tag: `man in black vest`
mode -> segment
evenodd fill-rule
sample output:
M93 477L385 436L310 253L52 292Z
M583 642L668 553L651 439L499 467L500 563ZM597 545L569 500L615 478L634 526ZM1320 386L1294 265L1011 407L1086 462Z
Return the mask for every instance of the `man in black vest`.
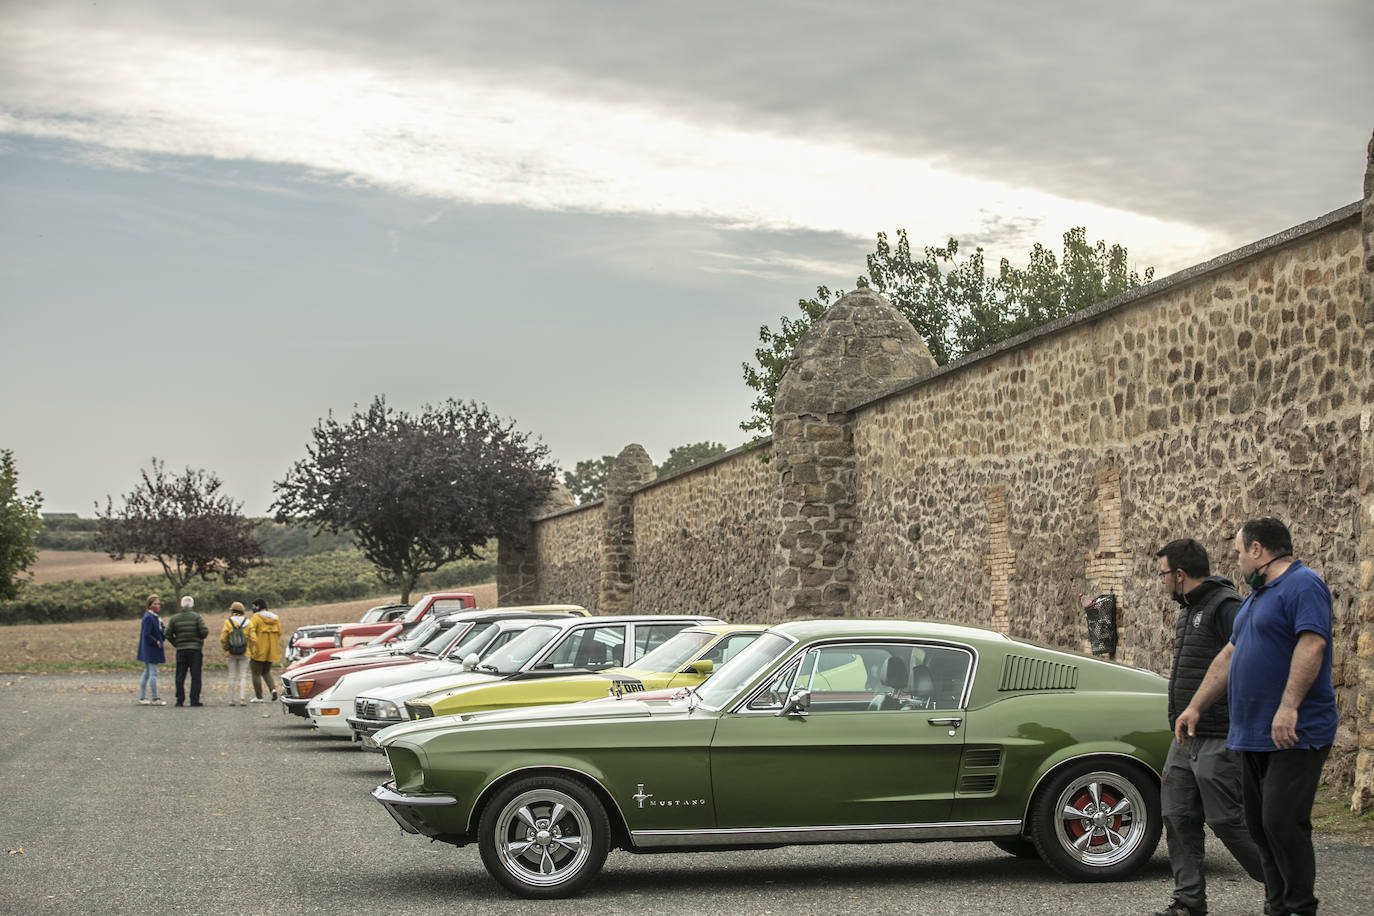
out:
M1260 855L1243 818L1241 757L1226 746L1229 723L1227 700L1225 694L1201 715L1194 737L1184 744L1174 741L1166 758L1161 791L1161 808L1167 832L1169 856L1175 883L1173 902L1154 916L1194 916L1207 913L1205 877L1203 871L1205 822L1252 878L1262 883L1264 879ZM1215 656L1228 644L1241 599L1230 579L1210 575L1209 555L1199 542L1190 538L1170 541L1156 554L1164 590L1179 604L1168 698L1168 714L1171 729L1198 689Z

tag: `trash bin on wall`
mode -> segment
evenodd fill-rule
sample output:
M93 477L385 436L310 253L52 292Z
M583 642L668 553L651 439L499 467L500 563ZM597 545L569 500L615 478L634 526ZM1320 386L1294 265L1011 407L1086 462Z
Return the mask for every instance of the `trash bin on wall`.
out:
M1083 606L1092 653L1114 656L1117 642L1117 602L1115 594L1107 593L1093 598L1080 594L1080 602Z

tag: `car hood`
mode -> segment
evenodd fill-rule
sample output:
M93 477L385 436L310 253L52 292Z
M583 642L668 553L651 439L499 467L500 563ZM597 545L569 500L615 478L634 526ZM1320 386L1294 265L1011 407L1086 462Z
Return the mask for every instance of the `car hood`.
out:
M379 657L347 658L336 656L327 660L306 665L285 672L294 680L317 677L322 674L349 673L354 670L366 670L378 664L409 661L409 656L388 656Z
M617 703L593 704L574 703L465 713L411 721L388 727L375 735L379 744L403 738L409 741L422 740L431 735L461 730L518 726L522 728L563 725L583 720L601 722L684 718L692 714L685 702L660 700L652 701L625 700Z
M409 681L357 692L355 696L365 695L371 698L399 703L421 694L498 680L499 676L486 672L469 671L464 673L459 666L449 662L440 662L448 672ZM406 666L413 670L422 666ZM359 674L370 674L370 672L359 672Z
M395 699L381 694L384 689L421 681L428 682L435 680L450 683L465 675L459 662L432 659L427 661L414 664L362 668L339 679L333 688L336 698L346 697L350 699L363 694L384 699Z

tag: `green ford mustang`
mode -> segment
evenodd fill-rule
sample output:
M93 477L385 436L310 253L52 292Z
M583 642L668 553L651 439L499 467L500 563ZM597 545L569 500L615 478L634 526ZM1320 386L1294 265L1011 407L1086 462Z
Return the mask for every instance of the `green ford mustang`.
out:
M487 871L510 891L525 897L561 897L577 893L598 873L610 848L640 853L825 843L988 839L1014 855L1039 856L1065 877L1085 881L1125 879L1150 858L1160 836L1159 775L1171 738L1166 715L1166 681L1152 673L1010 639L993 631L927 622L850 619L786 623L772 628L681 698L538 707L411 721L377 733L394 778L372 793L405 831L460 845L477 842Z

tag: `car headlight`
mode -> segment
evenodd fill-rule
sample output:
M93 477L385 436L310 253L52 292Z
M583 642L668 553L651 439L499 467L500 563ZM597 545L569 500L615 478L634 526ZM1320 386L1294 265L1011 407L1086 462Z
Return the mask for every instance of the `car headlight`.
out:
M376 718L381 719L394 719L399 720L404 717L396 703L388 701L381 701L376 704L375 713Z

